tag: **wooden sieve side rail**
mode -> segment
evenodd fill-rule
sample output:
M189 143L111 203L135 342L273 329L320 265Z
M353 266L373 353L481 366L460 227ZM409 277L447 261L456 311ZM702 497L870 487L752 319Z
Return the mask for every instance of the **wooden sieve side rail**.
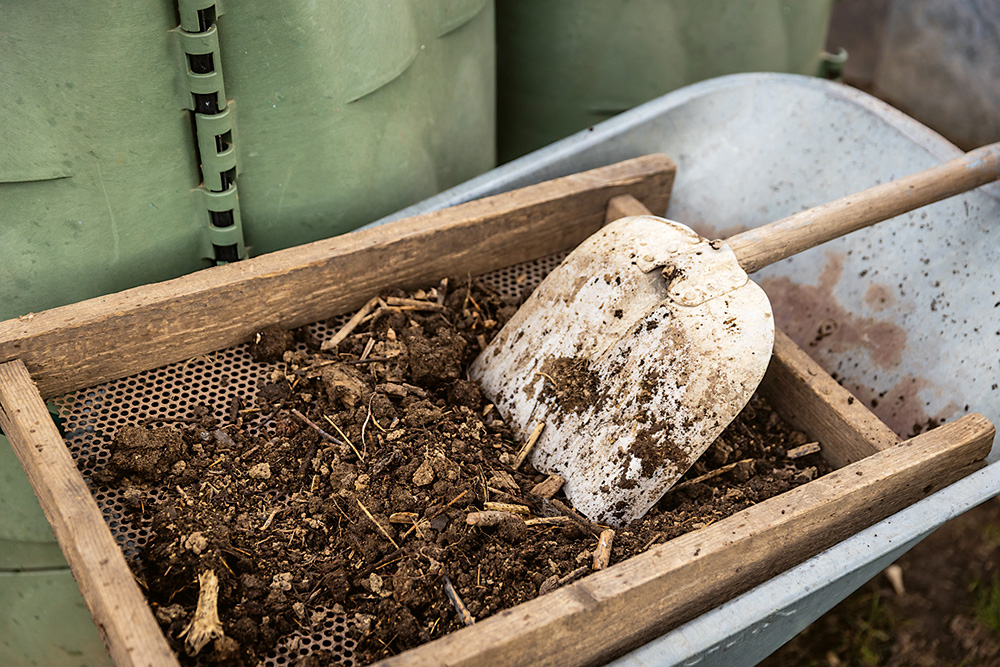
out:
M54 424L43 400L23 363L14 361L0 364L0 424L28 477L65 556L116 667L177 667L178 664L101 513Z
M498 667L522 665L561 666L601 664L707 611L985 465L995 430L981 414L970 414L751 507L707 527L688 533L583 579L422 646L377 663L383 667Z
M630 193L654 210L665 212L676 168L666 155L649 155L453 207L195 273L170 281L144 286L0 323L0 362L19 359L26 365L44 397L51 397L239 344L267 325L299 326L358 308L372 295L388 287L415 288L454 273L477 275L573 247L602 226L607 203L613 196Z

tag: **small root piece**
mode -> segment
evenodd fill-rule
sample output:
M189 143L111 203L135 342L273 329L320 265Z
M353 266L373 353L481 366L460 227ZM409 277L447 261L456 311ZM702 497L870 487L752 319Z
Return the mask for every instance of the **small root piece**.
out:
M553 499L548 502L557 510L567 517L584 531L592 534L596 537L601 534L603 528L585 518L561 501Z
M695 478L681 482L675 485L671 490L679 489L715 478L743 464L753 463L755 459L744 459L723 466Z
M367 454L367 444L365 438L366 429L369 421L373 421L372 411L371 409L375 396L374 392L368 402L367 414L361 429L361 435L362 451Z
M640 550L640 552L644 552L648 550L655 543L661 538L663 537L663 532L656 532L646 543Z
M562 487L565 481L560 475L551 474L544 480L533 487L529 493L547 499L551 499Z
M499 502L485 502L484 505L485 509L489 511L498 511L525 516L530 515L530 510L527 506L518 504Z
M525 525L529 526L540 525L557 525L571 523L571 518L564 516L556 516L554 517L542 517L532 518L525 520Z
M466 518L466 524L472 526L497 526L512 518L522 518L507 511L487 510L488 511L470 512Z
M395 297L388 297L386 300L387 305L391 307L396 307L401 309L418 310L430 310L441 311L445 309L444 305L433 302L407 298Z
M296 408L291 408L290 412L305 424L317 432L323 438L328 441L338 445L345 445L346 443L336 438L324 430L307 417Z
M812 454L817 453L821 451L821 447L820 443L815 441L787 450L785 456L789 459L797 459Z
M444 589L446 594L459 616L460 620L467 626L473 625L477 620L471 614L466 606L459 596L447 574L443 574Z
M592 568L594 571L605 569L608 565L610 561L613 540L615 535L615 531L611 529L607 529L601 532L598 543L593 555Z
M195 613L190 623L185 627L179 636L186 637L185 642L186 652L192 656L197 655L205 645L224 636L223 629L218 614L218 601L219 583L216 575L212 569L199 574L200 590Z
M324 418L337 432L346 442L358 458L359 460L363 462L364 458L347 436L333 420L328 416L324 414Z
M390 542L398 551L399 546L386 530L376 519L359 498L356 498L357 503L366 515L375 525L379 530Z
M265 531L271 524L277 514L281 512L281 508L275 508L270 514L260 529L261 532Z
M380 302L377 297L371 299L363 305L361 309L355 313L345 325L332 337L321 344L321 351L335 350L341 341L347 338L375 306Z
M892 586L894 593L898 596L903 596L906 592L903 580L903 570L898 564L894 564L887 567L884 571L884 573Z
M534 446L537 442L545 426L545 422L539 422L534 428L525 444L517 454L513 467L515 470L518 469L530 453Z
M561 389L559 385L549 374L541 371L536 371L535 375L541 376L549 381L557 391Z
M449 281L447 277L444 277L440 282L437 288L436 304L444 306L447 294Z
M444 512L460 499L468 493L468 490L464 490L453 499L430 517L426 519L427 522L431 521L442 514ZM404 539L417 528L416 524L404 533L401 539Z
M541 584L538 592L538 596L544 595L564 585L581 576L587 572L588 566L581 566L563 577L558 577L558 575L552 575Z

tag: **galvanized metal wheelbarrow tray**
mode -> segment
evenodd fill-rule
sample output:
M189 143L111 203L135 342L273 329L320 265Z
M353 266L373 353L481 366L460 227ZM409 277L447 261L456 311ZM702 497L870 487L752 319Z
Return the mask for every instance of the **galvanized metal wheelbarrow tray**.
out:
M1000 188L993 184L779 262L758 274L775 305L777 324L902 437L973 410L1000 421L1000 295ZM961 152L933 131L865 93L828 81L783 74L739 74L706 81L674 92L494 170L374 224L448 206L642 154L662 151L677 160L678 171L668 215L709 237L721 237L955 157ZM757 663L949 519L1000 493L1000 453L995 445L987 467L917 503L739 597L653 641L614 663L620 665L732 665Z

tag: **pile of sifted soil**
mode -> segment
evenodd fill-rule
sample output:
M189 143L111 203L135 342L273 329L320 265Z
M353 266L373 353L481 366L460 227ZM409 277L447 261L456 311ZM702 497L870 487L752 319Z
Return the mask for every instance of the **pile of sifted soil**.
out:
M515 309L477 282L453 281L416 294L390 293L368 303L369 315L334 348L324 352L306 331L261 331L250 345L253 357L273 369L257 390L256 405L233 409L229 420L219 422L204 405L194 410L195 418L173 424L124 427L115 436L110 463L94 479L122 490L130 521L150 525L151 537L131 564L165 633L184 664L258 664L289 632L313 629L332 613L345 618L351 656L361 664L395 654L545 593L588 573L601 529L575 513L559 490L560 482L514 460L522 445L464 372L469 363ZM817 453L791 460L785 453L807 439L784 424L763 399L757 396L673 490L645 517L614 535L611 564L806 482L828 470ZM321 649L298 659L303 664L324 664L334 657ZM247 428L243 421L257 412L267 418L264 430Z

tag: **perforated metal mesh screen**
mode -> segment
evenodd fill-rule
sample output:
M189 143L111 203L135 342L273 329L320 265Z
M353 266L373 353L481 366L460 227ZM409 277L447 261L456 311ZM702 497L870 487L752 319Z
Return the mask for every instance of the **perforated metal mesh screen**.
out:
M349 636L353 621L344 615L334 614L321 607L318 611L325 617L314 624L311 632L296 631L281 640L264 663L269 666L289 667L301 658L317 652L327 652L333 664L353 667L356 663L355 655L356 641Z
M117 490L93 483L89 473L102 467L110 457L109 445L118 429L127 425L137 425L158 419L181 419L193 417L195 406L206 405L220 421L225 419L234 398L239 398L244 405L252 404L258 381L274 370L275 365L256 362L250 358L247 343L69 394L56 400L68 447L90 488L113 534L128 559L141 557L140 550L148 538L148 526L131 524L124 519L124 506ZM284 638L263 664L269 667L285 667L316 651L329 651L335 664L354 665L354 641L349 636L349 619L322 608L308 610L321 613L325 619L307 632L296 632ZM560 253L539 260L516 265L482 276L483 280L510 298L528 294L567 254ZM321 342L331 335L350 317L349 313L332 320L309 325L313 336ZM248 415L243 426L249 433L272 436L273 424L258 416ZM157 498L155 489L150 495Z

